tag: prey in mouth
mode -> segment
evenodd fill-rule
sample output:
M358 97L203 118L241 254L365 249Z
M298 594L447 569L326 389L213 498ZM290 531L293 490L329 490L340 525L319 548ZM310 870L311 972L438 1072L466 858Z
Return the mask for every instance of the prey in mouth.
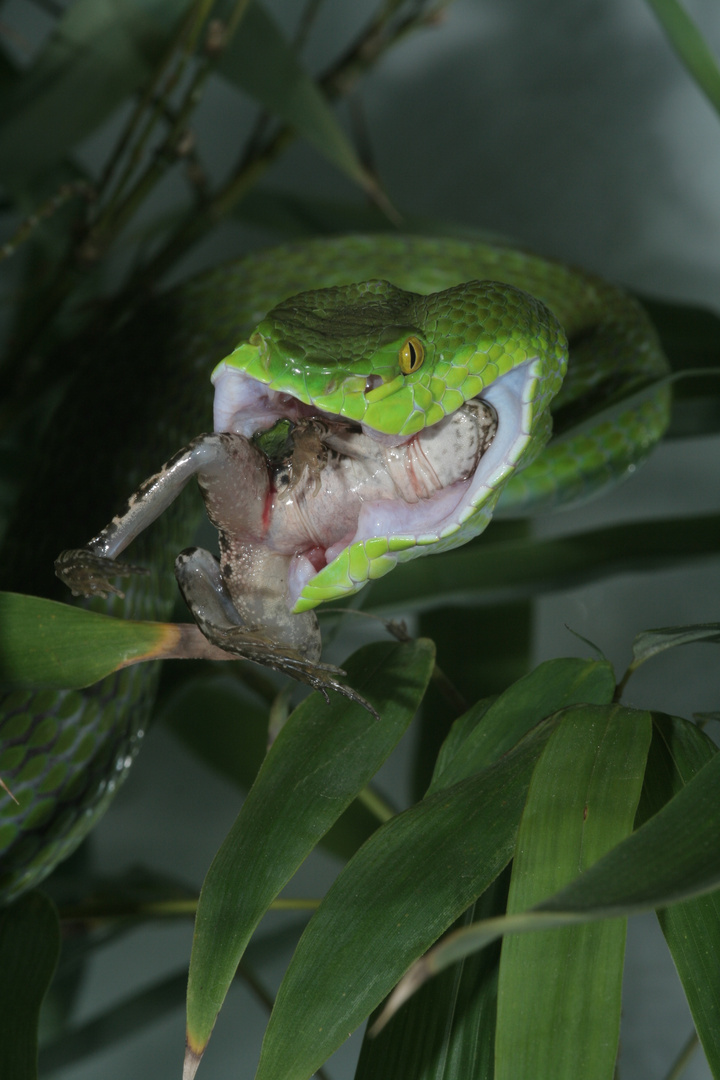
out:
M547 398L542 357L525 348L506 328L523 318L531 331L550 313L521 291L478 281L423 298L376 281L301 294L272 310L252 335L215 369L214 432L193 439L132 495L126 507L86 547L60 554L55 571L76 594L103 595L119 591L108 579L142 570L113 561L175 498L192 476L196 478L219 539L219 557L199 548L184 549L176 559L175 574L182 593L202 633L218 648L285 672L323 691L330 687L358 699L339 679L340 671L320 663L321 638L313 608L325 600L345 597L409 558L462 544L485 528L504 483L544 442L550 428L542 420ZM463 320L463 337L457 338L457 305Z

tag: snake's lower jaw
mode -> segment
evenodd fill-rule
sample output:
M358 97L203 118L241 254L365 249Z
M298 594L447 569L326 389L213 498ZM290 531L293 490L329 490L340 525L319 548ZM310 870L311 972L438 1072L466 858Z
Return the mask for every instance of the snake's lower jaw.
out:
M486 528L502 488L520 464L525 464L533 451L538 412L546 410L547 402L537 400L541 363L532 358L494 381L475 399L434 425L405 440L390 439L365 427L355 436L357 449L353 449L353 435L347 435L346 460L363 456L362 439L371 438L380 447L408 447L413 444L407 468L415 484L419 465L437 481L406 499L394 475L392 496L374 496L372 487L355 500L357 507L349 528L343 528L342 535L303 550L301 543L289 566L288 601L294 612L307 610L324 601L346 597L400 563L427 552L429 545L439 552L461 545ZM217 430L228 430L248 436L272 426L281 418L297 419L308 414L310 408L284 393L278 393L242 372L229 367L216 377L215 420ZM447 462L460 459L468 449L457 440L465 438L457 421L463 410L486 417L473 425L475 439L478 430L491 424L493 430L478 448L471 471L460 467L447 483L438 482L437 448L442 446L443 474L448 472ZM321 421L328 421L327 415L316 411Z

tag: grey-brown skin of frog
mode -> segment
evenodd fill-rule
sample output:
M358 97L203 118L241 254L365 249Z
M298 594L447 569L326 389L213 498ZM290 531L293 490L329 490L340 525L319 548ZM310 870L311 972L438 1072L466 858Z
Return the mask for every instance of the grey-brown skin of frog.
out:
M189 609L208 640L221 649L283 671L319 689L331 687L358 701L358 696L334 678L342 672L319 663L321 639L315 612L292 613L289 601L290 577L317 565L313 562L353 541L363 503L387 500L406 509L417 507L422 521L423 504L470 476L495 436L497 416L485 402L471 401L423 435L403 440L374 438L343 421L307 417L291 427L287 460L271 461L252 439L230 432L201 435L173 457L132 495L123 514L117 517L83 549L63 552L56 561L56 573L76 594L103 595L116 591L109 578L143 571L114 561L118 555L173 502L188 481L196 476L209 517L219 534L220 561L201 549L186 549L176 560L176 578ZM292 564L305 551L305 565Z
M120 591L108 581L112 577L145 572L144 568L116 562L116 557L167 508L193 476L197 478L209 517L219 532L220 560L201 548L186 549L176 559L175 570L180 590L201 631L213 644L240 657L277 669L325 693L331 688L360 703L374 714L374 710L354 691L337 680L343 671L320 663L321 637L315 612L292 613L287 606L287 572L289 557L266 549L264 542L272 493L271 473L264 455L245 437L229 433L202 434L180 451L132 495L124 512L116 517L84 548L62 552L55 563L56 573L76 595L106 595Z

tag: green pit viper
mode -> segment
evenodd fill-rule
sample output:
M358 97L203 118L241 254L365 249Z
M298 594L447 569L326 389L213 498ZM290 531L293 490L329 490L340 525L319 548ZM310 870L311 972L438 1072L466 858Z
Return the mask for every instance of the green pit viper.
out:
M483 532L495 508L516 514L563 505L594 493L632 471L662 435L670 413L667 387L650 385L668 370L654 331L638 302L597 277L509 248L468 241L382 235L321 239L255 253L148 301L125 325L90 350L60 409L10 528L3 560L12 589L49 595L54 558L64 548L57 571L76 592L94 593L93 608L130 618L168 619L176 596L172 560L181 589L203 633L222 648L287 671L312 685L347 692L336 671L319 665L320 639L314 608L323 601L342 599L408 559L452 548ZM0 719L0 774L19 802L0 795L0 897L7 901L37 882L74 849L102 813L125 776L147 727L157 680L157 663L130 666L84 691L6 693ZM196 476L220 536L220 561L200 549L178 550L192 539L202 511L195 493L179 491ZM124 597L112 592L113 559L133 540L133 561L150 572L129 578ZM610 417L602 411L631 393L634 402ZM215 383L214 431L207 435L211 415L210 372Z

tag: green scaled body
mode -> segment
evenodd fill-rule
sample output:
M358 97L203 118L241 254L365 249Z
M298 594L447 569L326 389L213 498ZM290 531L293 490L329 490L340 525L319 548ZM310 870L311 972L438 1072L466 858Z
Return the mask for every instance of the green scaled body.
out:
M461 288L455 305L399 295L437 293L471 281L507 283L532 295L550 309L570 341L569 369L552 404L559 439L534 456L550 434L547 404L560 383L563 362L557 340L546 342L542 351L553 359L537 377L532 412L536 420L519 468L446 536L379 536L353 546L306 586L302 603L311 606L382 575L405 558L457 546L486 526L495 503L510 513L526 513L583 498L628 473L645 457L668 423L667 388L652 388L608 421L592 422L592 415L667 373L654 331L637 302L595 277L507 248L469 242L384 235L320 240L268 250L204 275L148 304L124 327L91 350L62 410L62 422L40 449L37 466L9 528L3 554L4 588L50 596L55 585L51 567L58 552L97 532L145 477L212 422L211 370L237 347L247 371L325 410L351 416L380 431L411 433L449 413L494 377L538 350L515 324L512 293L492 292L482 340L468 340L463 329ZM0 899L5 902L39 881L84 838L122 781L149 720L157 676L155 664L142 664L81 692L12 692L0 702L0 776L20 800L20 807L0 792ZM318 382L306 375L306 355L291 357L281 343L297 293L369 281L365 291L393 311L370 345L378 390L365 395L362 416L351 383L357 377L365 388L368 372L357 375L357 340L339 362L336 333L321 353L312 345L313 363L328 369ZM95 609L129 617L170 618L176 592L172 571L174 556L191 541L202 508L189 491L133 547L132 560L152 567L151 576L132 580L124 600L90 602ZM417 374L398 379L397 350L409 333L423 337L429 356ZM591 421L576 435L572 426L589 416ZM271 343L261 355L261 338Z

